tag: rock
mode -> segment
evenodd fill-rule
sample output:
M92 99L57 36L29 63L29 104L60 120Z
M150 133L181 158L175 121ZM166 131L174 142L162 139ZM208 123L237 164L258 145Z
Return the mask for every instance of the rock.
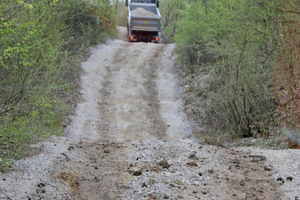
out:
M71 120L70 118L66 118L65 121L66 123L70 124Z
M73 146L69 146L68 150L71 150L75 148Z
M209 173L213 173L215 171L213 169L209 169L208 171Z
M189 154L191 155L187 158L194 160L198 160L198 158L197 158L195 153L191 153L193 154Z
M209 193L208 191L201 191L202 194L205 195Z
M275 180L279 181L283 181L284 180L280 177Z
M265 166L264 169L266 171L271 171L272 170L272 166Z
M153 185L156 183L156 180L152 180L154 179L150 180L150 183L148 184Z
M40 183L36 186L40 187L44 187L45 185L45 183Z
M192 185L199 186L199 182L198 181L194 181L192 184Z
M283 184L284 182L283 178L280 177L276 179L279 183L280 181L280 184Z
M142 188L144 187L148 187L147 186L145 182L142 184Z
M170 197L168 195L164 195L163 199L164 198L165 199L169 199Z
M151 166L150 169L150 171L154 171L158 173L162 171L161 167L157 166Z
M170 165L166 159L165 157L163 160L159 162L159 165L163 167L164 168L169 168L170 166Z
M187 166L190 167L198 167L198 164L194 161L186 163Z
M192 109L188 108L190 109L187 109L186 113L189 115L192 115L194 113Z
M128 169L127 171L134 176L140 176L142 173L142 169L138 168L130 168L132 169Z
M157 198L158 200L157 195L149 194L148 197L151 197L147 200L157 200Z
M68 126L69 124L67 122L63 121L62 123L61 121L61 126L64 127Z
M176 180L174 183L178 185L184 185L184 183L180 180Z
M293 177L290 176L286 178L286 180L291 181L293 180Z
M257 162L266 160L266 157L262 155L249 155L250 159L251 158L253 159L249 162Z
M140 170L135 172L132 174L135 176L140 176L142 174L142 170Z

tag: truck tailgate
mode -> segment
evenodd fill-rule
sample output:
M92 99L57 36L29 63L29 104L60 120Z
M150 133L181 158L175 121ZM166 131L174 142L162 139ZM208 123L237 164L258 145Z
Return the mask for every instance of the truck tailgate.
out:
M139 29L148 30L146 29L153 30L159 30L160 28L160 20L158 19L150 19L136 18L132 18L132 28L135 29Z

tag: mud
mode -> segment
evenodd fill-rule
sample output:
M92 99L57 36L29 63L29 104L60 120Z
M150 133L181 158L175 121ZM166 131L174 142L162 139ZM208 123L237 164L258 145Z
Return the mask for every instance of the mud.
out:
M128 200L177 199L294 199L299 198L300 178L299 150L284 150L280 151L259 149L250 147L236 148L226 148L204 145L200 145L192 135L193 127L183 111L183 102L179 97L184 88L180 88L175 71L174 45L169 45L145 43L131 43L121 40L113 40L91 49L91 56L87 62L82 63L82 67L85 72L81 79L83 102L77 105L75 115L71 117L72 123L65 129L66 137L52 137L46 142L35 145L41 153L33 157L14 162L16 170L5 175L1 173L0 184L0 199L100 199L107 200L124 199ZM126 28L119 28L121 36L126 34Z

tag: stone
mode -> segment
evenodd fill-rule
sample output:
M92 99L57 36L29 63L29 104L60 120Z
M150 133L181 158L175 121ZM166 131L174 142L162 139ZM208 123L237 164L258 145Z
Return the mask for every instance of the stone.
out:
M134 176L140 176L142 173L142 169L138 168L134 168L136 167L129 169L126 171Z
M187 158L194 160L198 160L198 158L197 158L195 153L191 153L193 154L189 154L191 155Z
M67 122L63 121L61 124L62 127L67 127L69 124Z
M186 113L189 115L192 115L194 113L192 109L188 108L190 109L187 109Z
M199 182L198 181L194 181L192 184L196 186L199 186Z
M266 171L271 171L272 170L272 166L265 166L264 169Z
M156 183L156 182L157 181L153 179L149 181L151 182L148 184L153 185Z
M45 185L45 183L40 183L36 186L40 187L44 187Z
M186 163L187 166L190 167L198 167L198 164L194 161Z
M165 157L163 160L159 162L159 165L163 167L164 168L169 168L170 166L170 165L166 159Z
M158 173L162 171L161 167L157 166L151 166L150 169L150 171L154 171Z
M205 195L209 193L208 191L201 191L202 194Z

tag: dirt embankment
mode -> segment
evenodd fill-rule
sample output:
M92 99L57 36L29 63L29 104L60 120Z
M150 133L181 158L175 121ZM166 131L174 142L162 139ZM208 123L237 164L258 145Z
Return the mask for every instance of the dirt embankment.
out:
M100 199L107 200L124 199L128 200L183 199L295 199L299 193L300 183L299 176L300 164L297 159L300 155L298 151L288 150L283 151L263 150L252 148L224 148L213 146L199 145L192 135L192 127L183 111L183 104L179 97L181 89L174 73L175 61L173 55L174 45L165 45L145 43L130 43L120 40L110 41L91 50L92 54L88 61L82 64L85 74L82 78L82 95L85 101L77 106L76 113L72 118L71 124L66 129L66 137L53 137L47 142L35 145L41 149L41 154L30 158L15 162L17 170L6 175L1 174L0 185L0 198L5 199ZM121 33L125 35L126 29L120 28Z

